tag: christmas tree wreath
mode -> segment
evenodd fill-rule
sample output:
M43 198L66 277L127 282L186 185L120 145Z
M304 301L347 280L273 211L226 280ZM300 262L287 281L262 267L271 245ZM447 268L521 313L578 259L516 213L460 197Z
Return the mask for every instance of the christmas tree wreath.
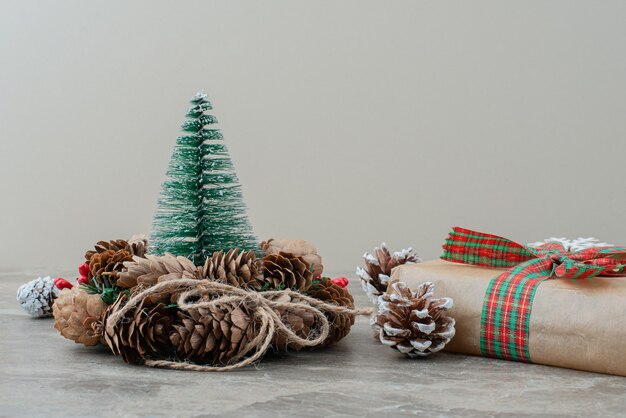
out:
M328 346L348 335L356 315L369 312L355 309L354 300L346 288L347 280L324 278L322 260L313 245L301 240L269 240L260 242L255 238L247 216L240 185L220 130L212 127L218 120L207 112L213 108L204 93L198 93L193 97L182 128L183 132L177 139L154 219L151 237L134 236L127 240L100 241L85 254L85 261L78 270L80 276L75 285L64 279L39 278L22 286L18 291L18 302L33 316L54 316L55 327L64 337L87 346L104 345L126 362L156 367L208 371L226 371L246 366L260 360L268 350L283 351Z

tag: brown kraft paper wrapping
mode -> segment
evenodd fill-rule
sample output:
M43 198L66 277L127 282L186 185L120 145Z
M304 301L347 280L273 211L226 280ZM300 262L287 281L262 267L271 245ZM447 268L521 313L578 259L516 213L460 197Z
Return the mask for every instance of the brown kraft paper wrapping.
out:
M530 357L533 363L626 376L626 277L596 277L582 280L562 279L549 279L540 284L535 295L530 317L529 340ZM393 272L391 282L403 281L413 289L423 282L429 281L435 283L435 297L451 297L455 302L449 314L456 319L456 334L444 351L476 355L481 355L480 345L481 313L486 290L490 281L505 270L484 268L453 263L439 260L422 263L398 266Z

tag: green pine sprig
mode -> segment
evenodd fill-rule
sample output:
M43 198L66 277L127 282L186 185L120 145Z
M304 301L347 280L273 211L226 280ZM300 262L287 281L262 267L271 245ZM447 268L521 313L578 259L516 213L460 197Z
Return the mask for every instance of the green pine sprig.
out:
M271 283L266 281L259 291L261 292L268 291L273 290L271 291L278 290L283 290L287 289L286 285L283 283L280 284L277 288L273 288Z
M307 294L311 292L312 291L319 290L321 285L321 278L315 278L312 282L311 286L307 289Z
M82 284L80 288L91 294L99 294L103 302L109 305L113 304L117 299L122 289L117 286L113 281L106 276L101 276L98 281L97 277L93 277L88 284ZM130 290L125 290L127 296L130 296Z

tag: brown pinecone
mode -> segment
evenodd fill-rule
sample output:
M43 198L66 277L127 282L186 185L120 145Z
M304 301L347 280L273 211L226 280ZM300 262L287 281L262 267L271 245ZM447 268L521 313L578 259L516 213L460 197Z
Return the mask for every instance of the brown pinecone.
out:
M145 235L134 235L128 240L119 239L108 241L100 241L94 246L95 250L90 250L85 253L85 258L88 262L93 254L103 252L109 250L117 251L121 250L125 250L136 256L141 257L145 255L148 243Z
M167 253L162 256L147 255L143 258L136 256L132 260L124 262L124 270L119 273L119 277L117 281L118 286L125 288L134 288L138 286L145 288L164 280L182 278L192 278L196 279L203 278L202 270L194 265L194 263L185 257L172 255Z
M108 308L106 315L106 327L103 338L106 343L115 355L120 355L126 363L140 363L147 358L166 358L174 353L170 341L170 337L175 319L173 315L173 310L168 309L169 299L153 300L145 297L136 307L132 309L115 325L108 322L110 315L125 305L128 299L125 293L121 293L116 302Z
M101 241L97 242L94 246L95 250L88 250L85 254L85 258L88 262L93 255L97 253L101 253L110 250L116 251L121 250L125 250L130 251L130 247L127 240L117 239L119 240Z
M102 335L103 329L103 316L107 307L98 294L90 294L76 286L71 289L63 289L55 300L53 307L53 314L55 321L54 327L65 337L79 343L89 346L97 345Z
M146 236L142 234L134 235L128 240L128 244L130 247L130 251L133 255L139 257L144 257L147 251L148 244L148 240Z
M313 279L313 274L308 263L302 257L296 256L290 253L280 252L276 254L269 254L264 257L262 261L264 280L274 289L289 289L304 292L311 286Z
M422 261L414 252L412 248L404 249L402 251L391 253L383 242L381 246L374 249L374 254L365 253L363 257L365 261L365 269L358 267L356 273L360 277L363 289L371 300L376 304L378 297L386 292L389 282L392 270L399 265L413 263L418 263Z
M315 281L308 291L308 295L325 302L352 309L354 309L354 299L347 289L334 284L329 278L322 278ZM355 320L355 316L353 315L329 312L325 312L331 326L329 335L322 346L334 344L346 336L347 336Z
M124 270L124 262L133 261L133 256L144 257L147 245L147 241L144 236L137 235L132 237L129 241L124 240L100 241L94 246L95 250L90 250L85 253L86 262L89 267L89 272L88 279L90 280L95 277L97 282L102 282L102 277L106 276L110 281L114 282L118 281L119 273ZM119 283L118 286L126 287Z
M255 290L259 290L263 284L263 276L261 270L262 267L260 262L256 257L254 251L249 251L245 252L238 249L232 249L225 253L222 251L215 252L212 256L206 259L202 272L204 278L215 281L246 289Z
M379 338L382 343L391 347L410 357L426 356L434 352L440 351L455 335L455 320L447 315L447 311L453 306L452 298L431 299L434 291L434 284L427 282L421 285L413 293L404 282L396 282L391 285L390 292L383 295L379 300L379 311L371 320L371 326L379 332Z
M274 308L281 319L295 334L301 338L308 338L314 328L319 328L320 324L316 324L315 318L313 314L307 310L298 308L290 310L279 308ZM304 347L299 344L289 340L288 336L278 330L277 331L272 342L272 347L279 352L284 352L291 350L299 351ZM270 299L276 302L300 302L300 298L296 298L284 293L270 297Z
M221 366L227 365L239 355L243 354L242 351L257 334L256 326L251 312L243 305L229 304L217 307L193 309L187 312L178 312L178 320L170 336L170 340L179 358L199 363Z
M300 256L310 265L313 272L313 277L320 277L323 272L322 257L317 253L317 249L311 244L303 240L283 240L269 239L269 240L261 242L261 249L267 254L276 254L282 252L290 253L296 256Z
M133 257L131 253L123 249L117 251L111 250L107 250L103 252L94 253L90 258L88 262L89 270L89 274L88 279L95 278L97 282L101 283L104 276L112 282L117 282L120 273L124 268L124 262L132 261Z

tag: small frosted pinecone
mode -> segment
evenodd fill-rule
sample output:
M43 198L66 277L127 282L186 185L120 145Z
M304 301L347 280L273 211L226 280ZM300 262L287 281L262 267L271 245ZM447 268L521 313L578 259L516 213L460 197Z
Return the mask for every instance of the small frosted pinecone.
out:
M203 278L250 290L257 290L261 289L263 282L262 267L260 261L256 257L254 251L249 251L245 252L238 249L232 249L225 253L222 251L215 252L212 256L207 258L202 270Z
M302 257L296 256L290 253L280 252L276 254L269 254L264 257L262 261L264 281L273 289L291 289L297 291L304 292L311 286L313 279L313 274L308 263Z
M219 366L228 365L235 357L244 356L243 351L251 340L258 334L252 313L245 305L231 304L225 304L220 306L216 306L209 309L204 308L192 309L187 312L178 312L178 320L170 336L171 343L175 349L177 357L198 363Z
M162 256L147 255L143 258L138 256L133 257L131 261L124 262L124 270L120 272L117 282L118 286L125 288L134 288L138 286L141 288L146 288L152 286L161 281L171 279L187 278L198 279L203 277L202 272L194 263L185 257L172 255L167 253Z
M454 304L451 298L431 299L434 291L434 284L427 282L421 285L413 293L404 282L396 282L391 285L390 292L383 295L379 301L379 311L371 320L372 327L379 332L379 338L382 343L389 346L410 357L426 356L434 352L440 351L455 335L455 320L446 313Z
M113 324L108 320L111 314L124 306L128 299L125 293L121 293L116 302L108 308L106 327L103 337L104 341L115 355L120 355L125 362L137 364L148 358L160 359L167 358L173 354L173 348L170 342L170 335L173 331L174 315L174 309L168 307L169 299L153 300L149 298L145 298L134 308L129 311L117 324Z
M308 291L308 295L325 302L352 309L354 309L354 299L347 289L334 284L329 278L322 278L315 281ZM324 346L330 345L335 343L347 336L355 320L354 315L342 313L325 312L331 326L329 335L323 345Z
M17 291L17 300L20 306L32 317L47 317L52 316L52 305L55 299L61 291L55 285L53 279L49 276L45 277L40 277L20 286Z
M421 260L414 252L412 248L404 249L398 252L391 253L383 242L380 247L375 248L373 254L367 253L364 254L365 268L357 267L356 274L360 277L363 289L374 304L376 304L379 297L386 292L389 282L392 270L399 265L422 262Z
M269 240L261 242L261 250L266 254L276 254L282 252L293 254L293 255L302 257L310 266L313 271L313 277L320 277L323 272L322 258L317 252L316 247L304 240L288 240L284 239L280 240L270 239Z
M54 326L64 337L87 346L97 345L103 333L104 314L107 306L98 294L90 294L76 286L71 289L63 289L55 301L53 307L53 311L55 322Z
M134 236L128 241L124 240L100 241L94 246L95 250L90 250L85 253L86 262L89 268L88 280L94 278L100 283L104 275L112 282L116 283L119 277L120 272L124 270L124 263L133 260L133 256L140 257L144 257L147 245L147 241L144 236ZM118 286L125 287L122 283L117 283Z

